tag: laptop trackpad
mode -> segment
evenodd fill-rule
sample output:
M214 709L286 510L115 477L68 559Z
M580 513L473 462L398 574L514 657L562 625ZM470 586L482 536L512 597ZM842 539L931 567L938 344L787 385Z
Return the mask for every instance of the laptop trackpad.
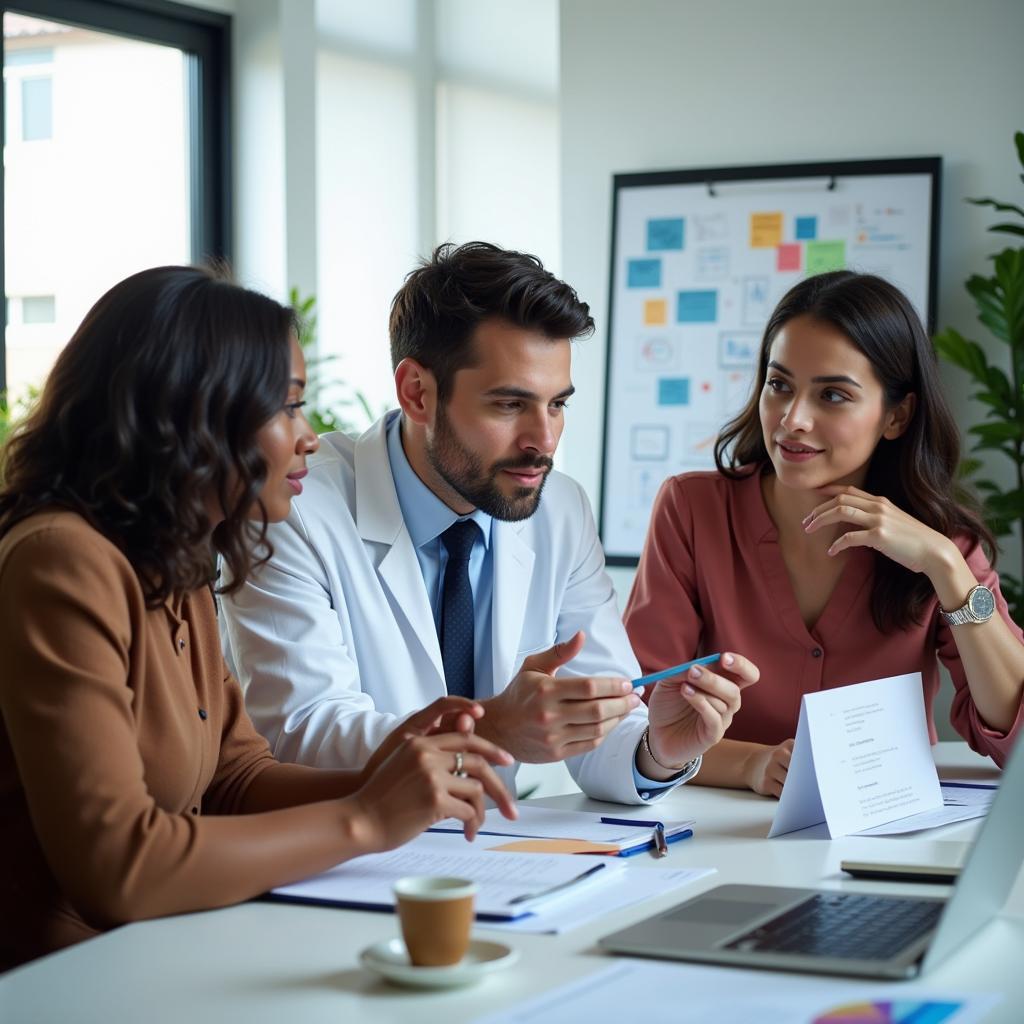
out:
M754 921L769 913L778 909L780 903L774 902L766 903L709 897L703 899L699 898L665 915L663 921L684 921L694 923L724 926L737 926Z

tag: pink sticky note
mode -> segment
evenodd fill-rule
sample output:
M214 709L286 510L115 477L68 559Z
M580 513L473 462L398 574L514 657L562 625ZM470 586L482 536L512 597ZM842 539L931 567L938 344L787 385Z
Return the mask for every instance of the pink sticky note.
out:
M797 271L801 269L801 245L798 243L784 243L777 246L777 271Z

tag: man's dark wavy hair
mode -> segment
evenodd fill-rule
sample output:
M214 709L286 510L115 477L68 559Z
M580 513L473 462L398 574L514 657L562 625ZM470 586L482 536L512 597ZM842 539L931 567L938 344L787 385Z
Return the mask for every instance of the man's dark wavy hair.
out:
M410 273L392 302L389 326L393 369L405 358L412 358L433 373L441 404L450 397L456 372L474 363L473 333L480 323L493 317L556 340L577 338L591 334L595 327L587 304L581 301L573 288L546 270L536 256L502 249L488 242L476 241L457 246L448 242L436 248L431 258Z
M767 322L761 345L753 391L744 409L723 428L714 446L717 470L732 479L754 472L771 473L771 464L764 443L758 408L773 340L786 323L798 316L809 316L842 332L870 362L883 389L887 409L893 407L911 392L916 396L916 407L906 431L894 440L881 439L872 456L864 486L866 491L883 497L933 529L951 538L962 534L983 545L993 563L996 551L994 538L977 513L975 501L956 483L960 456L960 434L941 385L935 353L917 313L905 295L890 283L874 275L838 271L810 277L797 284L783 297ZM876 554L871 600L872 618L881 631L890 632L919 621L934 592L928 577L905 568L889 558Z
M0 490L0 536L37 511L60 508L76 512L120 548L136 570L150 606L212 582L215 550L223 556L234 590L243 583L259 557L270 557L265 512L259 496L267 468L256 439L259 429L285 404L290 372L289 336L294 327L294 313L267 297L233 284L221 270L171 265L142 271L115 285L93 306L52 368L37 406L7 441ZM210 505L218 500L226 515L210 533Z

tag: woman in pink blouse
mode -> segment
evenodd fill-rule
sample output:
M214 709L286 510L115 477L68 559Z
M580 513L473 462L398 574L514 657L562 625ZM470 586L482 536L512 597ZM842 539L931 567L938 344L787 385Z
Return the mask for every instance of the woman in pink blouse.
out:
M744 410L724 427L715 448L717 471L687 473L666 480L659 494L624 621L643 671L653 671L709 651L742 653L760 669L760 682L746 691L727 738L705 754L699 782L778 796L785 780L803 693L919 670L933 742L932 706L939 684L938 655L954 679L951 722L972 748L1003 765L1021 724L1024 656L1021 630L1010 618L988 555L995 549L991 534L956 491L960 435L941 389L934 352L913 307L902 293L880 278L843 271L812 277L796 285L781 301L764 330L754 391Z

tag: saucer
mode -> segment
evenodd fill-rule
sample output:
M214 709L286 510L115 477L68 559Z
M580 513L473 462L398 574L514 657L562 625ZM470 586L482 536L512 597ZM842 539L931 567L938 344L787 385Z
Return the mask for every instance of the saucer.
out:
M511 966L519 960L519 951L502 943L483 940L472 940L462 961L454 965L430 967L416 966L411 963L404 942L398 937L368 946L360 953L360 961L365 968L397 984L418 988L454 988L475 984L487 975Z

